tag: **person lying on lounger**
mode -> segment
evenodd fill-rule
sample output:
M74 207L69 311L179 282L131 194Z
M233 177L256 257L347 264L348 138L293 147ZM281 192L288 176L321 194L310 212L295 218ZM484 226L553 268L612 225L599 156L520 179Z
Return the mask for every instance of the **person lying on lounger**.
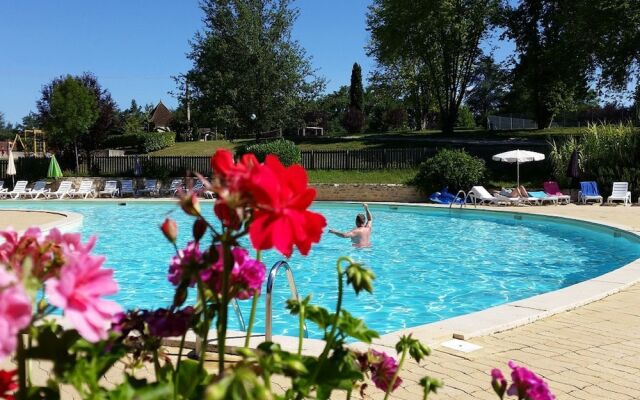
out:
M510 191L503 189L500 191L493 191L494 194L500 194L507 197L514 198L522 197L526 198L530 196L524 186L520 186L515 188Z
M343 238L350 238L354 247L367 247L371 246L370 240L372 224L372 215L366 203L363 204L366 215L366 220L364 214L358 214L355 221L356 227L348 232L341 232L333 229L329 229L329 232Z

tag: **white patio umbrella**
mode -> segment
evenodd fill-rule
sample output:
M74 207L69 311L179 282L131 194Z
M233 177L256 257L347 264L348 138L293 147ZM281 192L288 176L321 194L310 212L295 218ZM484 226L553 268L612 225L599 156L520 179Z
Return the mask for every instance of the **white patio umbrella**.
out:
M494 155L492 158L493 160L498 161L510 163L517 163L517 187L520 187L519 180L519 167L520 163L530 162L535 161L540 161L545 159L545 155L541 153L523 150L514 150Z
M6 175L11 175L12 177L12 183L15 184L15 179L16 171L14 159L13 155L12 150L9 150L8 162L7 166Z

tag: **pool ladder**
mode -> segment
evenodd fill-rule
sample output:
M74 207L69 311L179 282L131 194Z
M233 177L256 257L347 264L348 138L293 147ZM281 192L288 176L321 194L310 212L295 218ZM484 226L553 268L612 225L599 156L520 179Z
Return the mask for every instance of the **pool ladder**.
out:
M293 299L300 301L292 270L286 261L279 261L273 265L270 271L267 282L266 305L266 322L265 337L266 341L272 341L272 294L276 276L281 268L284 268L286 272L291 294ZM230 301L234 310L240 326L240 329L244 332L246 332L246 326L243 315L235 298ZM201 336L196 336L196 353L201 354L203 343ZM304 334L304 338L308 338L307 322L303 323Z
M289 265L286 261L279 261L274 264L270 271L267 282L266 302L265 339L269 343L272 339L272 294L276 276L281 268L284 268L286 272L292 298L300 302L300 298L298 294L294 278L293 273ZM307 338L308 334L306 323L303 323L304 337Z
M456 193L455 197L454 201L453 201L449 204L449 208L451 209L455 202L460 196L462 193L462 198L463 200L461 204L460 202L460 208L464 207L466 205L467 201L468 195L465 191L461 190L460 190Z

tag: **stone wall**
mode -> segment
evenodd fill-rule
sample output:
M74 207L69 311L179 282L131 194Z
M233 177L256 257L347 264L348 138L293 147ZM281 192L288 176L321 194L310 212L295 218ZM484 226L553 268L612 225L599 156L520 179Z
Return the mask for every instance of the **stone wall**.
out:
M317 195L316 200L327 201L347 201L370 202L405 202L409 203L416 202L427 202L427 196L422 195L417 189L411 186L396 184L312 184L317 190Z

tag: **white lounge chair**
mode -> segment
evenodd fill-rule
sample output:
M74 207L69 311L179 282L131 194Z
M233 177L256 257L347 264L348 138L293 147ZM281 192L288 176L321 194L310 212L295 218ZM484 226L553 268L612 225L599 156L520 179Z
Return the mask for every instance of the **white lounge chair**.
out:
M121 180L120 196L130 195L133 196L135 195L135 192L133 188L133 184L132 180Z
M473 186L469 191L467 195L468 200L475 205L480 204L498 204L498 199L492 195L482 186Z
M622 201L624 205L631 205L631 193L628 189L628 182L613 182L612 194L607 198L607 203L610 204L616 201Z
M28 196L32 199L37 199L41 194L43 197L51 190L46 188L47 182L45 181L37 181L31 189L27 189L27 192L20 196L28 197L26 196Z
M17 199L22 195L28 192L26 186L28 185L28 181L17 181L12 191L6 192L3 197L9 197L13 199Z
M57 190L54 192L49 192L44 194L44 196L48 199L55 197L58 199L62 199L66 196L70 196L71 193L73 193L72 185L72 181L62 181L59 186Z
M525 203L529 203L538 204L537 199L518 197L513 197L505 195L501 193L495 193L494 196L496 199L498 204L514 205L520 205Z
M89 197L89 196L96 197L96 193L94 189L93 188L93 180L82 180L79 187L76 191L69 193L73 197L82 197L85 199Z
M173 179L168 189L161 190L162 193L167 194L171 194L172 196L176 196L179 191L183 191L184 189L183 180L181 179Z
M204 193L204 198L209 199L215 199L216 197L216 193L210 190L205 190Z
M98 192L98 197L105 195L109 196L113 198L119 194L119 191L117 185L117 181L107 181L106 180L105 185L103 190Z
M143 189L138 189L137 193L138 195L147 194L150 196L153 195L158 195L157 183L157 179L148 179L145 181L145 185Z

